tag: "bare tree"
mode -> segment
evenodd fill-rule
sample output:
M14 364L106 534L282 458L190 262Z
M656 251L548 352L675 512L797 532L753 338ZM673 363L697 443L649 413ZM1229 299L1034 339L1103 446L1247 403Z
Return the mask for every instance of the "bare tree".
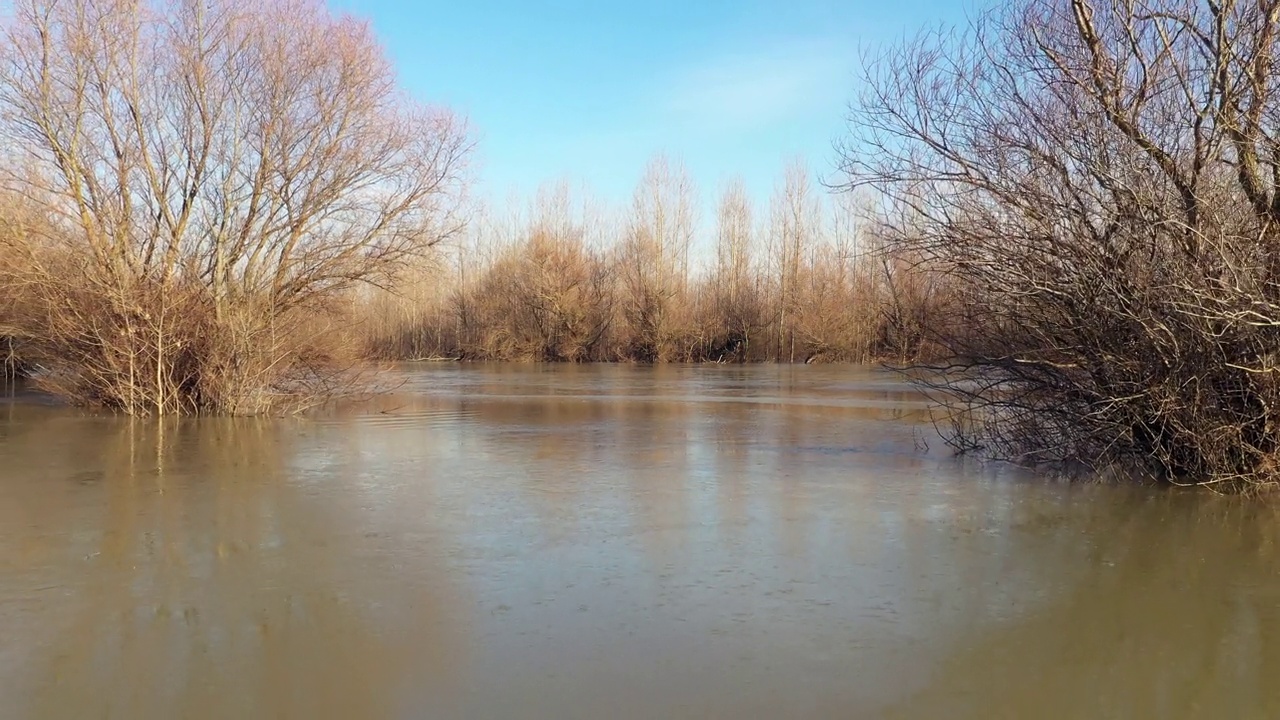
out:
M943 274L963 300L935 329L954 361L929 368L928 382L951 402L955 444L1010 459L1135 470L1177 482L1253 487L1276 481L1280 409L1280 234L1280 74L1275 71L1280 2L1270 0L1018 0L981 15L967 29L926 33L871 60L865 94L854 104L844 158L850 186L872 186L885 198L881 220L887 240Z
M775 338L776 348L775 358L779 361L795 362L796 356L795 314L799 312L801 272L804 256L816 243L821 224L821 207L814 191L810 171L804 162L797 160L788 166L772 200L769 241L772 261L776 279L777 307Z
M688 257L693 235L694 219L693 186L682 166L674 166L660 155L651 161L636 191L625 239L620 249L617 272L622 287L621 308L628 357L647 362L666 360L680 348L674 346L676 319L673 315L674 299L688 291Z
M751 341L764 326L764 321L756 263L756 232L750 200L742 180L735 180L724 189L718 207L715 268L710 280L714 299L714 328L720 335L711 353L716 361L733 358L745 361L751 357Z
M0 131L11 159L3 178L7 189L44 210L47 230L23 260L41 302L31 320L46 384L73 397L137 413L206 411L257 412L276 404L279 398L310 394L334 378L296 333L355 284L390 284L400 269L458 226L452 212L469 141L452 115L411 102L396 88L394 74L366 23L330 13L319 0L269 0L257 4L223 0L14 0L4 30L0 75Z
M507 273L493 273L489 282L482 286L482 294L495 301L506 331L505 336L513 342L512 355L518 359L579 362L603 359L603 345L612 322L613 302L610 270L605 261L588 245L586 214L575 212L567 187L562 184L541 194L526 238L507 262Z

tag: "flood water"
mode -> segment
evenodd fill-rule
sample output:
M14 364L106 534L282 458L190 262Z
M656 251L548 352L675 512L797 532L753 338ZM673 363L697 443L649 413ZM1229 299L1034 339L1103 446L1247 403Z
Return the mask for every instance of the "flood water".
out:
M204 419L157 423L90 415L21 398L0 405L0 713L5 718L1027 718L1280 718L1280 515L1273 502L1248 502L1198 493L1054 482L1023 471L954 460L933 436L925 402L888 374L838 367L570 367L445 365L402 368L403 387L360 407L288 420Z

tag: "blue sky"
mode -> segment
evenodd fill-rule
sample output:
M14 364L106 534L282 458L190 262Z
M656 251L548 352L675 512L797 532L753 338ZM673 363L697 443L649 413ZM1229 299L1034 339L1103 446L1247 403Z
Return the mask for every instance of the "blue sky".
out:
M733 176L744 177L752 194L763 199L790 159L803 155L816 173L830 172L834 158L832 142L842 132L844 107L854 93L859 48L903 37L926 24L963 19L963 0L531 0L332 0L333 6L370 19L400 72L402 83L419 99L446 104L468 118L477 140L478 191L494 199L528 196L542 184L564 180L589 187L598 198L610 203L626 202L649 157L660 152L685 163L705 201Z

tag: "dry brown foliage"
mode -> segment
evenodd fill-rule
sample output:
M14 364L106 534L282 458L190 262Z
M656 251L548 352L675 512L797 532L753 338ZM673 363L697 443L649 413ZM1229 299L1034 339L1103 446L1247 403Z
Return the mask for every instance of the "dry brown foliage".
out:
M455 249L456 261L443 263L433 280L445 292L419 295L403 307L393 330L385 327L385 302L366 305L372 352L379 358L595 362L901 362L928 350L922 328L947 292L939 279L880 247L857 219L864 209L845 198L828 204L802 164L791 168L775 199L767 226L759 226L742 183L730 183L719 200L709 261L700 265L694 253L696 196L680 166L658 158L649 167L623 220L613 223L592 208L575 204L564 186L541 194L526 218L495 225L482 219L472 226L473 243Z
M343 348L334 345L330 324L341 320L342 300L360 285L388 286L430 246L458 229L452 214L468 140L451 115L407 101L397 89L392 70L366 24L328 11L319 0L98 2L94 0L17 0L5 21L0 46L0 131L9 152L2 189L29 221L4 234L5 286L19 307L7 308L8 336L19 338L41 385L73 401L100 404L135 415L207 412L255 413L309 404L347 386Z

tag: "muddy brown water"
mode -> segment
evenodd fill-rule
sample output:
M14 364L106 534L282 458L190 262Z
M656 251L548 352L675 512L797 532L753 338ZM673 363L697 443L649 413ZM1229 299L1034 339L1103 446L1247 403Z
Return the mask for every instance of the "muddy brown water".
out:
M366 405L299 419L148 422L98 417L21 398L0 405L0 718L1280 718L1280 516L1273 502L1247 502L1197 493L1053 482L1023 471L954 460L931 435L925 402L888 374L837 367L402 367L403 387Z

